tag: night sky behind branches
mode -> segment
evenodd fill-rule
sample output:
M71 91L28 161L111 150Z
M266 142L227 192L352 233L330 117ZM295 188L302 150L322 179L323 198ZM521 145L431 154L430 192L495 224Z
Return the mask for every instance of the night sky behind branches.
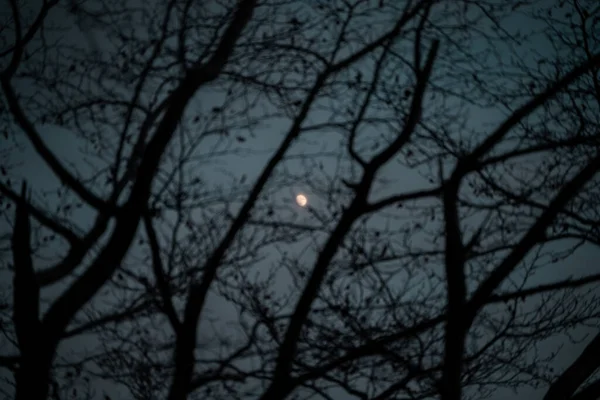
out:
M462 1L441 1L432 7L422 27L420 11L397 38L329 77L312 104L304 104L320 75L320 63L336 45L336 34L346 26L348 33L330 63L335 65L392 28L406 3L402 1L356 1L354 20L342 1L261 2L220 77L200 88L187 105L154 179L149 204L165 268L171 272L174 308L183 309L187 288L202 277L202 267L225 235L265 168L305 107L308 111L299 133L269 179L224 258L201 314L196 354L197 374L209 376L221 360L245 342L256 320L287 322L330 234L360 191L361 165L347 149L354 128L354 149L364 161L382 153L409 122L416 83L413 68L415 35L420 34L422 66L436 39L440 46L423 99L423 112L410 140L378 170L367 199L370 204L405 193L433 190L449 177L458 158L472 150L517 109L585 58L585 45L592 55L600 51L600 8L592 2L489 1L463 8ZM135 176L139 162L132 157L145 118L171 95L184 74L182 64L190 68L198 57L205 62L217 46L205 44L222 34L230 20L234 2L175 3L168 36L139 97L139 109L127 107L160 36L167 2L85 2L52 8L41 36L33 40L11 82L31 122L54 156L93 193L105 199L115 187L114 174ZM306 367L312 350L319 354L311 362L321 366L343 346L359 345L365 336L380 334L445 310L444 217L439 195L395 203L355 220L331 263L299 349ZM131 369L153 381L141 381L137 398L144 398L143 390L166 397L170 377L165 370L142 370L152 363L171 363L174 336L166 318L155 308L158 291L152 266L151 241L142 222L125 258L110 280L78 314L70 329L107 314L143 303L160 316L155 321L144 314L111 330L90 332L67 339L59 345L56 378L68 397L82 398L89 383L97 398L130 399L131 383L118 377ZM465 264L469 295L507 252L541 213L522 198L544 203L593 156L594 146L587 144L516 157L511 162L494 164L468 176L461 186L460 220L465 244L483 226L474 250L481 255ZM500 387L490 398L542 398L551 378L572 362L597 332L599 304L591 284L554 297L531 296L517 306L523 317L481 360L503 364L502 343L533 326L544 337L545 317L576 318L520 355L521 367L532 361L541 369L478 377L481 382ZM6 95L2 102L0 150L3 191L18 193L23 179L28 183L32 202L79 235L93 227L97 213L64 186L39 155L12 116ZM571 233L528 252L521 265L503 284L498 293L597 274L600 236L587 225L567 217L547 231L553 234ZM582 81L516 125L489 156L570 136L584 124L583 133L596 136L599 98L577 92L592 79ZM223 375L252 370L243 384L232 378L238 398L259 399L269 381L278 344L266 322L257 332L261 339ZM2 200L2 330L0 355L18 355L11 321L13 268L10 244L15 206L9 195ZM442 362L442 325L396 345L394 354L428 365ZM53 266L69 249L65 241L34 223L35 270ZM514 311L513 300L487 307L465 348L471 355L488 339L493 326ZM354 393L338 384L323 388L334 400L375 396L376 391L364 376L353 379ZM41 313L86 269L82 267L73 274L42 289ZM597 197L597 178L575 202L588 222L599 220L589 202ZM9 11L2 11L4 30L2 68L8 68L14 34ZM116 227L113 220L80 264L90 265ZM580 41L576 5L587 10L589 43ZM21 1L23 25L31 24L42 2ZM198 389L198 398L227 398L226 384ZM406 386L424 396L434 385L429 376ZM14 380L4 367L0 386L12 397ZM60 365L90 357L73 379L72 369ZM187 36L184 48L177 33L186 14ZM590 104L579 113L565 111L570 102ZM462 392L475 397L491 388L472 386ZM301 209L294 200L298 193L306 194L309 206ZM127 182L118 204L124 204L134 184ZM365 96L371 96L369 108L361 109ZM540 361L559 349L554 361ZM301 396L311 392L310 387L297 390ZM558 40L574 36L575 44Z

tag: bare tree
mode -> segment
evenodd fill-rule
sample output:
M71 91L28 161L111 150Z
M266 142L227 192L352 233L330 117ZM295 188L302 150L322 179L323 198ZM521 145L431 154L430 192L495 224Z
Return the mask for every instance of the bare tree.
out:
M600 298L594 293L600 274L570 265L599 246L598 197L600 88L600 7L592 0L555 1L371 0L301 2L293 0L72 2L42 0L39 5L9 0L2 30L3 148L10 150L2 162L3 274L13 277L2 302L2 367L9 372L6 395L28 400L121 396L125 398L211 399L356 398L361 399L484 398L501 389L539 388L539 398L580 400L600 397L597 357ZM24 182L16 154L31 148L43 162L43 173L57 181L51 190ZM584 342L587 347L570 365L557 363L563 354L556 342ZM60 135L72 151L64 156L50 137ZM309 200L304 207L293 202L300 192Z

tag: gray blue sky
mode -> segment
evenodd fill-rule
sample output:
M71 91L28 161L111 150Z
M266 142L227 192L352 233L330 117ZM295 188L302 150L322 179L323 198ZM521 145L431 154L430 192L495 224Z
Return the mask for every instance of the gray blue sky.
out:
M199 265L227 222L226 212L234 214L290 127L291 119L265 98L250 91L239 97L226 96L226 90L217 84L200 90L188 107L183 129L178 132L166 157L154 188L156 194L163 188L173 191L180 182L192 197L194 192L204 203L192 211L190 216L201 230L214 223L214 237L203 237L197 245L187 242L191 229L183 228L177 233L183 249ZM272 290L282 297L297 289L300 281L291 268L283 268L284 260L294 259L299 269L310 269L336 219L335 214L350 202L351 191L340 182L359 179L359 167L351 162L345 148L347 135L331 125L321 129L307 129L294 144L263 193L253 213L255 219L301 224L314 228L316 233L295 233L295 237L262 248L259 253L260 261L248 263L243 270L250 281L265 279L269 271L278 269ZM483 103L478 87L458 86L469 79L469 68L480 70L488 90L522 91L523 79L515 72L515 79L494 75L516 71L523 65L534 65L541 56L552 58L556 53L541 33L533 35L518 46L483 39L476 31L491 32L490 24L473 25L471 34L457 33L441 40L441 55L433 76L431 93L437 91L438 98L426 98L423 120L436 130L447 128L449 137L456 141L477 142L522 102L523 97L490 99L488 104L470 104L462 95ZM412 160L440 150L422 133L409 146L412 156L404 151L382 168L371 196L372 201L396 194L435 186L437 159L416 167L407 166ZM31 186L34 201L53 209L57 204L56 192L59 182L15 125L4 122L11 135L5 142L11 153L3 155L2 165L9 166L13 188L23 178ZM88 154L91 136L84 139L75 128L37 121L36 126L45 143L70 170L90 179L99 165L111 159L113 150ZM420 210L407 203L404 208L379 213L369 220L369 230L382 230L400 249L404 225L426 224L422 232L410 237L407 247L416 250L437 248L431 241L441 222L439 207L429 223L429 203ZM565 260L537 271L527 282L531 285L597 272L598 248L584 244ZM68 53L67 43L86 47L94 42L101 49L102 59L118 64L118 51L111 47L102 33L103 27L90 24L90 30L81 30L60 10L50 19L55 24L71 26L66 33L48 33L49 40L60 38L60 45ZM213 341L221 334L240 330L239 309L215 290L206 307L208 312L202 323L202 340ZM358 109L351 91L338 90L337 96L320 98L312 107L304 128L340 121L346 108ZM364 124L357 134L365 154L377 150L396 133L398 120L388 124ZM540 344L542 352L548 352L563 344L555 363L558 369L573 360L586 343L570 344L561 336ZM391 97L396 96L412 83L408 67L390 62L385 78ZM373 25L356 27L365 36L375 36L387 29L395 15L391 11L364 18L358 22ZM150 270L143 260L147 253L146 247L135 240L123 268L150 277ZM516 14L502 21L502 26L512 33L520 29L524 35L544 28L544 24ZM267 62L281 62L282 68L293 68L282 60L246 60L243 54L233 58L232 72L252 71L255 67L268 72ZM116 115L114 120L94 126L88 119L81 131L93 132L114 142L121 123ZM80 229L90 228L95 216L84 206L68 216L69 222ZM93 338L85 336L71 340L60 350L65 357L75 349L92 349L100 343ZM108 292L102 292L95 301L99 308L118 305L127 295L116 295L114 284ZM450 25L459 23L439 7L430 16L446 32L453 32ZM500 391L493 398L541 398L542 392L522 387L515 395ZM115 400L128 398L124 390L99 382L98 397L105 391ZM15 87L23 94L35 93L41 84L32 83L31 79L15 79ZM362 73L366 80L372 72L375 57L369 57L347 74ZM181 155L192 149L192 141L198 146L181 174L174 172ZM160 226L163 234L171 233L177 215L166 211ZM389 105L370 113L370 117L392 118L394 107ZM43 290L44 298L49 300L64 289L65 282ZM248 227L239 240L259 239L263 230ZM343 57L369 38L357 36L338 57ZM483 214L473 214L464 229L469 232L482 221ZM311 2L298 2L299 18L310 16ZM299 192L307 195L309 208L299 208L293 199ZM410 51L411 35L398 42L398 51ZM424 269L441 275L442 267L433 259ZM5 268L0 272L7 294L10 287L10 273ZM334 389L334 400L351 398L349 394ZM90 180L92 189L100 195L104 190L96 180ZM208 133L228 125L229 136ZM391 288L402 287L400 272L397 278L388 282ZM438 33L432 26L426 33L427 40L436 37ZM212 12L209 7L194 9L198 16ZM39 259L36 266L40 268L55 261ZM472 19L478 12L474 7L463 17ZM47 251L58 252L65 250L58 243ZM315 24L314 30L319 38L327 36ZM580 338L589 331L581 328L574 333ZM9 343L2 341L3 351L12 352ZM445 159L446 175L454 161ZM281 12L272 18L288 19L289 15ZM132 90L130 86L113 89L126 93ZM3 219L2 235L11 227ZM315 75L309 73L303 85L308 85ZM96 8L100 3L86 2L85 7ZM213 113L215 106L227 111L223 114ZM355 226L351 238L360 233L360 226ZM375 246L385 238L379 238L368 245ZM250 63L246 66L235 65L239 60ZM400 76L398 84L390 84L395 76ZM82 73L77 72L71 79L74 83ZM53 101L37 95L40 102ZM510 148L514 143L508 140L503 146ZM248 119L259 117L260 121L255 124ZM35 1L23 7L36 7ZM147 16L135 15L143 22ZM339 263L347 260L340 254ZM280 312L289 311L292 303ZM291 81L299 74L286 77ZM439 100L442 92L448 97ZM223 199L230 201L226 208ZM157 25L150 19L149 26Z

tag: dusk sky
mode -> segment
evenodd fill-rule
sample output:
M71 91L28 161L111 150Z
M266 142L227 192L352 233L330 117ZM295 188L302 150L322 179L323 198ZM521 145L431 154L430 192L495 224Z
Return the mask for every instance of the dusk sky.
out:
M247 224L230 253L227 266L218 275L222 281L210 292L200 324L198 357L216 356L211 346L221 337L243 338L239 304L227 297L233 288L224 284L234 282L237 267L249 282L266 282L270 273L275 274L265 293L272 292L274 297L298 299L305 275L310 272L339 216L351 203L354 193L347 183L357 182L361 177L360 166L351 159L347 151L348 132L335 127L348 115L343 115L348 108L355 117L359 111L359 90L342 90L332 84L330 99L326 92L311 107L303 126L304 130L294 142L261 193ZM236 94L227 95L228 79L233 80L234 73L252 72L254 68L271 69L287 67L284 59L270 60L258 57L248 60L245 54L236 54L231 61L230 75L200 89L187 106L185 115L162 161L161 169L154 181L153 193L163 215L156 223L167 261L168 241L179 221L175 212L166 210L175 200L178 187L184 187L186 202L198 197L198 205L191 208L189 216L198 226L177 228L174 242L181 244L180 259L198 267L215 247L255 184L260 174L287 134L298 106L293 101L278 108L266 95L253 94L258 89L243 91L239 83L230 86ZM515 12L500 22L503 29L514 35L517 30L528 37L519 44L486 40L476 32L498 34L483 17L468 35L457 32L454 36L440 37L440 54L434 69L430 91L425 94L422 120L432 128L444 130L449 143L464 143L472 148L490 133L513 111L524 103L527 97L522 94L525 80L517 71L526 66L537 67L539 58L556 59L558 52L568 55L571 51L553 48L547 37L547 25L528 16L541 10L540 2L518 8L515 0ZM64 89L66 94L72 93L74 99L51 99L43 84L26 77L13 78L14 89L26 98L31 117L43 141L68 170L78 175L91 191L100 196L107 196L108 188L101 183L106 175L95 176L100 170L111 166L124 118L114 110L114 120L102 121L88 117L80 128L71 120L62 126L57 122L43 122L40 116L44 111L36 106L35 101L58 108L75 102L79 92L71 88ZM359 241L363 231L366 238L365 251L379 251L384 242L401 249L426 252L441 249L443 242L439 236L443 223L439 199L427 199L388 208L356 222L348 236L349 243L334 261L341 265L349 259L352 246ZM7 169L12 189L17 191L23 180L27 182L33 202L52 212L66 204L58 201L57 190L61 182L39 156L18 126L6 116L6 100L3 101L1 128L11 133L8 138L0 138L2 166ZM440 183L438 158L412 165L415 160L446 151L427 138L428 132L423 128L407 146L380 169L368 198L372 203L397 194L435 188ZM415 83L409 67L389 60L390 66L384 69L382 81L392 88L386 95L395 96L396 106L386 105L382 95L378 100L382 105L366 114L371 118L389 119L388 123L363 123L357 134L358 147L365 158L377 153L394 137L402 120L400 115L393 121L394 107L407 109L412 92L403 99L399 97ZM59 32L48 31L46 41L58 40L67 57L90 59L92 53L77 55L69 45L87 48L97 47L96 57L107 63L106 71L120 63L119 52L107 41L113 34L103 33L103 26L92 21L75 24L64 8L51 11L50 23L69 28ZM591 244L584 244L563 260L537 268L527 279L527 287L598 273L599 248ZM405 289L407 294L419 300L424 290L431 290L432 298L443 295L443 258L439 255L423 262L422 270L412 266L391 275L387 284L390 291L400 291L405 279L421 276L422 283ZM570 343L564 334L539 343L538 351L545 355L563 345L553 364L558 371L573 361L588 342L585 335L597 335L597 329L589 327L598 322L597 316L577 327L573 334L581 343ZM142 224L119 271L136 286L139 275L153 281L149 258L146 234ZM9 241L15 206L3 211L0 230L2 237L2 267L0 274L2 299L7 305L12 302L12 271L7 268L12 261ZM356 49L390 29L398 14L391 3L382 1L387 9L365 18L354 40ZM328 1L297 1L286 9L282 6L272 20L289 20L291 14L311 25L319 39L325 36L318 22L307 19ZM450 1L442 1L430 14L431 27L427 27L422 52L423 59L439 31L433 27L460 23L455 17L445 19L460 7ZM99 351L104 339L87 333L65 341L59 347L58 357L78 359L87 351L91 354ZM120 287L115 274L111 284L102 289L92 301L97 310L108 309L127 303L136 294ZM68 221L74 231L90 229L97 215L84 204L60 218ZM69 249L64 241L41 248L35 263L36 269L43 269L55 263ZM134 398L122 387L95 377L96 398L101 399L106 393L113 400ZM340 73L340 79L348 79L359 74L368 80L379 57L377 52L358 63L352 70ZM501 388L490 398L541 399L546 388L535 391L523 384L516 393ZM127 100L134 89L136 72L126 71L115 88L107 88L104 97L112 91L123 100ZM44 288L42 294L41 313L46 312L49 302L65 290L75 279L71 276L58 283ZM462 223L466 238L470 237L486 219L487 211L465 213ZM298 85L309 87L316 74L309 71L306 76L291 71L285 78L290 86L303 79ZM202 15L221 12L215 1L208 5L192 7L195 17L201 21ZM99 240L99 245L84 258L83 266L91 262L108 239L114 225L112 221L107 231ZM460 75L469 73L469 68L480 70L483 82L472 87L460 86L460 82L474 79ZM542 252L554 253L573 247L575 241L568 239L548 245ZM66 81L86 88L85 71L74 61L77 69ZM325 390L335 400L360 399L337 387ZM474 292L483 266L473 264L473 277L466 279L469 293ZM6 334L0 338L0 355L12 355L18 351L6 338ZM86 10L118 7L117 2L81 2ZM412 29L397 44L397 51L412 52ZM515 289L525 277L522 271L512 275L502 289ZM486 87L491 92L514 93L515 97L483 98L480 87ZM444 179L449 176L456 161L449 156L442 160ZM546 300L539 296L520 304L524 309L537 307ZM497 148L498 152L521 145L511 136ZM255 368L257 355L238 362L238 368ZM291 300L277 312L286 316L294 310L295 302ZM136 14L130 26L138 24L158 25ZM482 15L476 6L462 15L467 20ZM36 10L42 2L22 1L22 9ZM7 393L11 393L9 373L3 368L1 372ZM586 293L587 298L597 314L600 307L593 293ZM355 50L351 43L337 57L342 60ZM531 165L540 165L547 160L542 156L530 156ZM157 336L169 336L168 327L154 327ZM270 10L265 7L257 12L255 18L268 18ZM133 143L139 131L139 118L132 123ZM475 198L470 187L465 184L461 190L465 197ZM306 197L307 205L301 208L295 200L300 193ZM497 237L482 238L482 247L491 246ZM141 103L155 107L159 100L153 102L148 93ZM524 215L522 220L511 214L516 222L531 223L532 215ZM525 258L523 265L541 255L532 251ZM2 313L2 326L11 324L9 313ZM139 7L152 9L155 2L138 2ZM160 81L158 73L148 91L154 90ZM372 317L385 319L385 311L373 312ZM290 97L308 91L303 87L295 92L290 89ZM600 49L600 42L592 42L592 54ZM178 72L169 66L168 74L175 80ZM105 151L91 148L94 143L107 146ZM465 393L476 399L475 388L468 388ZM259 28L251 23L249 30L258 36ZM357 285L348 291L365 295ZM363 1L365 8L374 6L377 1ZM70 62L56 58L57 65L67 66ZM183 294L176 302L176 307L183 308ZM253 392L244 398L240 388L239 398L255 399ZM267 221L279 227L282 231L266 226ZM129 189L119 197L123 203L127 197ZM201 239L190 239L196 229ZM243 389L253 388L252 382L246 382ZM375 231L382 232L381 236L369 236ZM320 299L312 307L326 304ZM443 27L444 32L453 32L451 27ZM4 69L8 59L4 57L1 64ZM131 151L132 145L125 145L126 153ZM531 195L543 199L546 193ZM469 105L469 96L478 103ZM486 3L500 4L504 2L492 0ZM430 307L443 309L444 303ZM281 226L294 226L285 232ZM382 270L393 268L382 263ZM213 26L208 21L202 30ZM197 271L188 273L198 279ZM268 78L277 81L277 73ZM256 246L256 255L248 250ZM2 42L3 49L11 39ZM91 94L100 89L87 89ZM394 76L398 84L390 84ZM140 53L140 60L148 54ZM250 65L236 65L246 61ZM85 138L81 132L90 132Z

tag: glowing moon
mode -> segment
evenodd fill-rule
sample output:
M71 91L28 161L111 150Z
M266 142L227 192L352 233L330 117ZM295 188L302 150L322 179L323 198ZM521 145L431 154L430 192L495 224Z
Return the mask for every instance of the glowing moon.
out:
M299 206L304 207L307 205L308 201L307 197L306 196L302 194L298 194L296 197L296 201Z

